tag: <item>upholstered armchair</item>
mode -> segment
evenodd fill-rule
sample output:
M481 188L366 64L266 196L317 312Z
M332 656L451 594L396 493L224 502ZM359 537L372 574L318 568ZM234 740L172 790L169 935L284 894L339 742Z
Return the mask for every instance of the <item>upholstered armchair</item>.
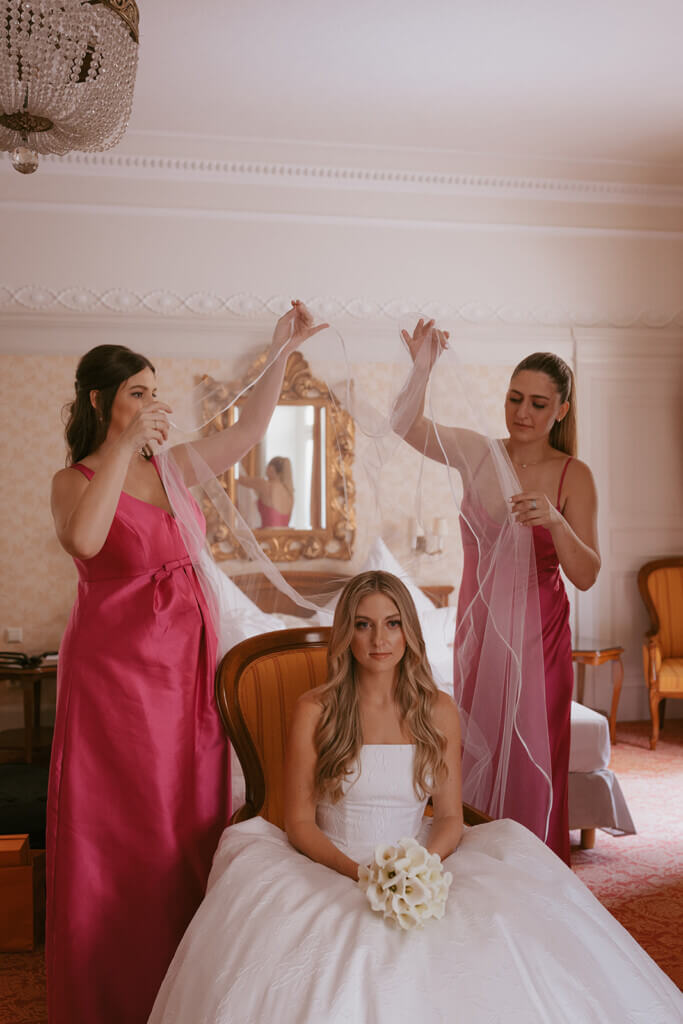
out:
M222 659L216 678L216 694L220 715L243 770L245 781L245 804L235 811L230 823L246 820L257 815L284 829L284 798L283 769L287 734L296 703L300 695L325 681L327 669L326 654L330 630L327 626L283 630L249 638L236 645ZM463 813L466 824L475 825L491 819L463 803Z
M683 698L683 557L672 557L649 562L642 566L638 575L638 586L650 618L651 627L645 635L643 647L644 673L648 688L652 728L650 743L651 749L655 749L664 717L665 701L669 698Z

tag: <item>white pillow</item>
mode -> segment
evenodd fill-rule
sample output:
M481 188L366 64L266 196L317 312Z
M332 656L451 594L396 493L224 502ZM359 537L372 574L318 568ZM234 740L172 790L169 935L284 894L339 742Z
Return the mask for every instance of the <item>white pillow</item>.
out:
M420 615L420 621L427 654L435 681L440 688L453 696L453 649L457 608L453 606L442 608L436 608L432 606L430 610Z
M284 628L283 623L275 616L261 611L232 580L216 566L212 559L202 557L200 564L209 577L217 597L220 628L219 645L223 654L246 638Z
M358 570L358 574L368 571L386 571L400 578L411 594L419 616L435 610L435 606L416 584L390 551L382 539L378 536L373 543L362 566ZM321 618L321 624L330 624L329 615L334 612L341 593L341 589L320 611L324 617L324 622Z
M377 537L370 549L363 565L359 572L378 570L386 571L400 578L410 592L419 616L435 610L434 605L395 558L382 539Z
M303 628L309 628L314 625L318 624L316 620L316 614L306 617L289 614L274 613L280 624L278 628L284 629Z

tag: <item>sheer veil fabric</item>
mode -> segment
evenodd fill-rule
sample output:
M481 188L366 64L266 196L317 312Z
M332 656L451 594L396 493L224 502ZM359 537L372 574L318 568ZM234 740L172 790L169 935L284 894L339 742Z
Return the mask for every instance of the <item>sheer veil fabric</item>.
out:
M424 413L436 424L418 456L410 460L409 479L401 469L407 511L421 524L424 504L435 486L442 497L438 515L459 523L464 555L462 578L439 581L453 584L459 605L454 642L453 692L460 709L463 738L463 799L496 818L512 817L546 839L552 796L541 626L532 531L511 521L508 498L521 488L502 442L493 436L474 397L477 384L457 357L457 344L441 356L433 372ZM345 481L341 501L363 489L362 522L354 541L353 560L322 564L327 572L338 573L340 589L351 573L367 566L368 550L377 538L391 539L387 510L396 503L385 482L410 435L410 427L421 408L432 355L425 343L412 366L403 341L397 335L389 399L380 410L373 393L354 378L341 334L330 328L305 344L305 355L316 375L352 417L357 441L352 480ZM250 589L236 587L211 557L201 522L182 482L190 483L200 504L210 503L227 534L242 547L246 559L239 564L257 588L259 575L281 590L311 622L330 624L333 608L328 587L324 593L302 595L286 582L216 478L230 467L214 444L209 455L196 435L206 424L202 411L210 382L197 387L174 425L185 429L189 439L160 451L155 460L211 611L219 641L218 658L235 642L230 620Z
M453 510L458 517L463 548L463 571L459 582L457 624L454 643L454 695L460 710L463 739L463 799L496 818L510 817L524 824L543 840L547 838L552 796L541 617L532 531L513 522L508 499L522 489L503 443L485 422L476 384L452 348L440 353L439 335L433 331L430 343L422 345L392 410L392 427L399 436L407 437L424 400L426 416L433 424L423 440L423 453L441 464L448 480ZM435 357L437 361L425 402L425 386Z

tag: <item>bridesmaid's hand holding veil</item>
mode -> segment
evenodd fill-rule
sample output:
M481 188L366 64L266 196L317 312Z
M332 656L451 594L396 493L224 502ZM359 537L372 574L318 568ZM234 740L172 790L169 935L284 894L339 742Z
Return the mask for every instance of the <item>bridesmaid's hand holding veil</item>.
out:
M392 429L417 451L435 461L449 465L465 473L474 456L480 461L486 451L482 436L474 431L435 423L425 415L425 397L431 371L443 352L449 348L449 332L436 328L434 319L421 318L417 323L412 334L403 329L401 335L413 362L413 369L395 404L392 416Z
M167 441L169 432L169 423L168 414L172 412L171 407L165 403L158 400L154 400L142 408L134 417L122 433L119 439L120 446L129 450L131 457L136 452L143 454L148 458L155 452L150 443L154 440L159 448Z
M440 330L435 327L435 320L431 319L425 322L421 317L411 336L407 330L402 330L401 335L415 364L419 351L425 343L431 346L430 353L429 372L443 351L448 348L449 332Z
M328 323L314 324L312 315L305 305L299 300L291 300L292 308L285 313L278 321L274 330L268 357L287 356L309 338L330 326Z
M306 340L329 326L326 322L314 326L312 314L300 300L292 300L292 308L277 320L270 346L266 354L266 367L249 391L236 423L216 433L173 449L175 460L180 469L186 485L191 486L224 472L243 458L263 437L279 397L288 356Z
M513 495L508 499L511 504L511 509L513 517L517 523L529 526L543 526L548 528L563 521L563 516L554 506L546 494L539 491L525 491Z

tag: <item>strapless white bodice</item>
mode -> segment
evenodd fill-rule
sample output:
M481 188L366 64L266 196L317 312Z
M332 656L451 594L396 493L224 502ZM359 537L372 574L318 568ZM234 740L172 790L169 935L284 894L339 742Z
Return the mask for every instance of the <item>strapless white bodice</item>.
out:
M406 836L418 836L422 829L426 801L417 799L413 786L413 762L414 746L407 744L367 744L362 746L357 770L346 783L344 796L335 804L324 801L318 804L316 816L317 824L333 843L353 859L363 862L367 861L378 843L393 843Z

